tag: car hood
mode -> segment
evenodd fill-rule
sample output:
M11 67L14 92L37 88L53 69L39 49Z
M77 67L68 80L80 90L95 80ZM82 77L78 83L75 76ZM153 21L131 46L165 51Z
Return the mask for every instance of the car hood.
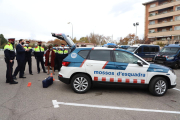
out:
M147 72L156 72L169 73L167 72L171 69L170 68L162 65L156 64L150 64L149 68L148 68Z
M171 56L175 54L175 53L162 52L160 52L157 54L161 56L162 55L169 55L167 56L171 55Z

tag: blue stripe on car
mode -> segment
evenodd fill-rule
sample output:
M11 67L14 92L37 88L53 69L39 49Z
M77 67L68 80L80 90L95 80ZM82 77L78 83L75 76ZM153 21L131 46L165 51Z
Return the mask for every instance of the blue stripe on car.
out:
M148 68L147 72L155 72L168 73L169 70L171 70L167 67L161 65L155 64L150 64L149 68Z

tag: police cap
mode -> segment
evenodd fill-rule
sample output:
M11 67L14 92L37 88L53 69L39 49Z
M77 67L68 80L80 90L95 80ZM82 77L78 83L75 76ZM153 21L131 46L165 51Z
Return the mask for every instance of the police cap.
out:
M8 41L15 41L15 38L9 38Z
M26 43L30 43L29 39L28 41L27 39Z

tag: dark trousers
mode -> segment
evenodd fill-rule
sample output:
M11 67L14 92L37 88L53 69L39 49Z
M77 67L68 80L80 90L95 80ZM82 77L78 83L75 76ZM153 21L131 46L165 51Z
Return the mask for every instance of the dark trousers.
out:
M6 74L6 78L7 82L13 82L14 81L12 75L13 70L14 60L11 64L10 60L5 59L5 60L7 67Z
M60 70L60 65L58 57L56 55L55 60L55 70L56 68L59 72Z
M60 71L61 70L63 58L58 58L59 63L59 67L58 71Z
M17 66L14 72L13 76L16 77L18 73L19 72L20 72L19 75L19 77L23 77L24 73L24 70L25 60L17 60Z
M29 69L29 73L32 74L32 59L30 58L26 58L25 65L24 66L24 70L25 72L26 64L27 63L28 63Z
M40 72L39 62L40 63L41 63L42 68L44 72L46 71L44 65L43 57L38 57L36 58L37 64L37 71Z

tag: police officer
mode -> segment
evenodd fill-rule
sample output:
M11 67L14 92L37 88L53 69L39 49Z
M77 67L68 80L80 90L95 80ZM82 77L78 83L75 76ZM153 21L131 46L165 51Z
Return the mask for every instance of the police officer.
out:
M41 65L44 73L47 73L44 66L43 55L44 57L44 48L41 46L42 42L40 41L39 40L38 45L36 48L35 46L34 53L37 63L37 67L38 75L40 73L39 62L41 62Z
M5 61L7 66L6 75L6 83L14 84L18 84L18 82L14 81L12 74L14 62L15 55L14 48L14 41L15 39L14 38L10 38L9 40L8 38L8 45L7 43L4 47L4 53Z
M55 48L53 51L55 52L55 66L58 71L60 71L60 67L58 57L58 45L56 43ZM55 69L54 70L55 72Z
M63 59L68 55L68 50L63 47L66 45L62 44L61 43L61 47L63 48L59 49L58 54L59 61L60 65L60 69L58 70L61 70L62 64Z
M28 61L29 69L29 74L32 75L33 75L32 70L32 58L31 60L32 47L29 46L30 41L26 41L26 45L24 47L25 51L27 49L29 49L29 51L26 51L25 56L25 64L24 69L25 71L26 64Z
M19 43L16 47L16 49L17 55L16 53L17 66L14 72L13 77L15 80L17 75L19 72L19 78L27 78L25 77L24 76L24 72L25 58L25 52L30 50L28 49L25 50L23 46L24 45L24 41L25 40L21 39L20 38Z

